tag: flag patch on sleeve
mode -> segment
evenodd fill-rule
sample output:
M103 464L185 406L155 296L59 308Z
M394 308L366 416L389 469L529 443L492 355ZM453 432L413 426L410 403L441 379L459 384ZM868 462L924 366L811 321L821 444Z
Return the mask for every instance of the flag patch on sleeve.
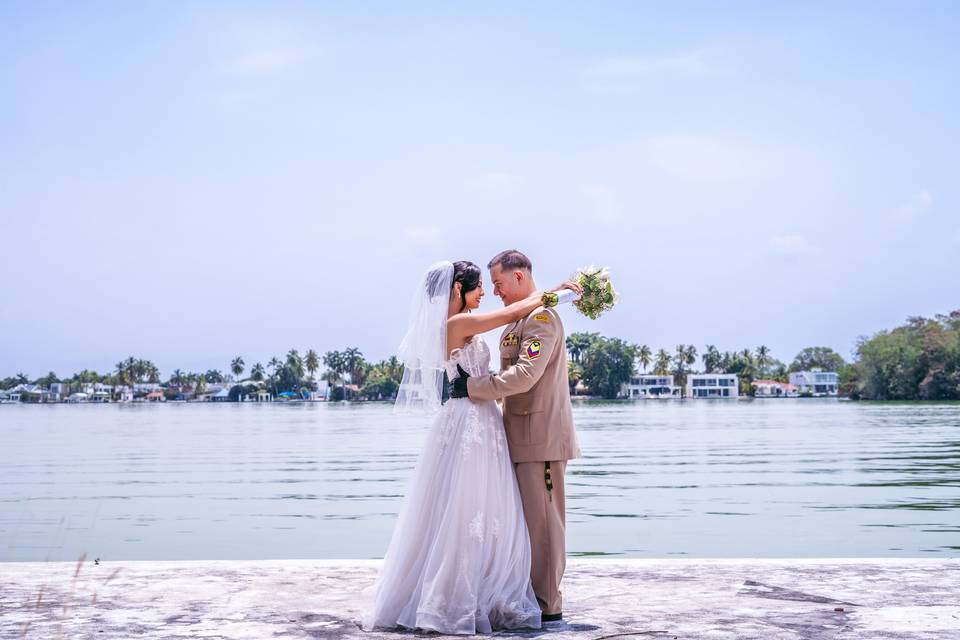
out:
M538 358L541 354L541 342L538 340L534 340L527 346L526 353L528 359L532 360Z

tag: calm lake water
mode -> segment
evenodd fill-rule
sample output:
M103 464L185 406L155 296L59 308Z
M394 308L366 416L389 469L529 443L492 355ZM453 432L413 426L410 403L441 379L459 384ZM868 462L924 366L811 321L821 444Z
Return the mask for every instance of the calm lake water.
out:
M404 489L429 426L409 416L394 416L388 404L315 404L290 405L186 404L150 405L0 406L0 561L74 560L84 553L107 560L156 559L377 558L385 550ZM568 467L568 550L571 555L609 554L626 557L869 557L892 556L957 557L960 553L960 404L857 404L838 400L797 400L606 403L575 404L574 416L585 456Z

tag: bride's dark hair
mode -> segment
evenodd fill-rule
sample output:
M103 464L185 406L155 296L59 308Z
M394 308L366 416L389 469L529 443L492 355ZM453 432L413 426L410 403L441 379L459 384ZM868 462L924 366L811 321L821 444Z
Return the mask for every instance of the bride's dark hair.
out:
M461 288L460 294L461 300L461 305L460 312L466 307L466 294L480 286L481 276L480 268L474 263L467 261L458 261L453 263L454 267L453 283L461 282Z

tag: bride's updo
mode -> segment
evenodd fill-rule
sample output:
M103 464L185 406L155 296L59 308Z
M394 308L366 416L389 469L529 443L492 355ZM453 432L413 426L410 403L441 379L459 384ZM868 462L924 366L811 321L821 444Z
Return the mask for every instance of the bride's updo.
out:
M461 288L460 294L461 302L461 312L466 306L466 294L480 286L481 280L481 272L479 267L474 263L467 261L457 261L453 263L454 267L453 283L461 282Z

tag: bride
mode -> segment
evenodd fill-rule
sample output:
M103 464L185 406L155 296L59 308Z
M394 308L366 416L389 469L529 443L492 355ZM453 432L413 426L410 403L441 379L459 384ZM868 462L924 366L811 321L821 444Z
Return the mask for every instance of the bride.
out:
M419 457L374 589L374 603L362 622L365 630L400 628L431 630L446 634L490 633L494 629L541 628L541 612L530 581L531 550L518 487L509 454L500 409L494 401L474 402L468 399L452 399L441 406L444 371L453 380L458 365L474 377L487 373L491 355L480 334L520 319L542 305L542 291L491 313L473 313L484 294L479 267L467 261L436 263L429 268L416 292L408 329L398 352L405 366L395 408L402 410L439 411ZM579 285L565 282L560 288L579 291Z

